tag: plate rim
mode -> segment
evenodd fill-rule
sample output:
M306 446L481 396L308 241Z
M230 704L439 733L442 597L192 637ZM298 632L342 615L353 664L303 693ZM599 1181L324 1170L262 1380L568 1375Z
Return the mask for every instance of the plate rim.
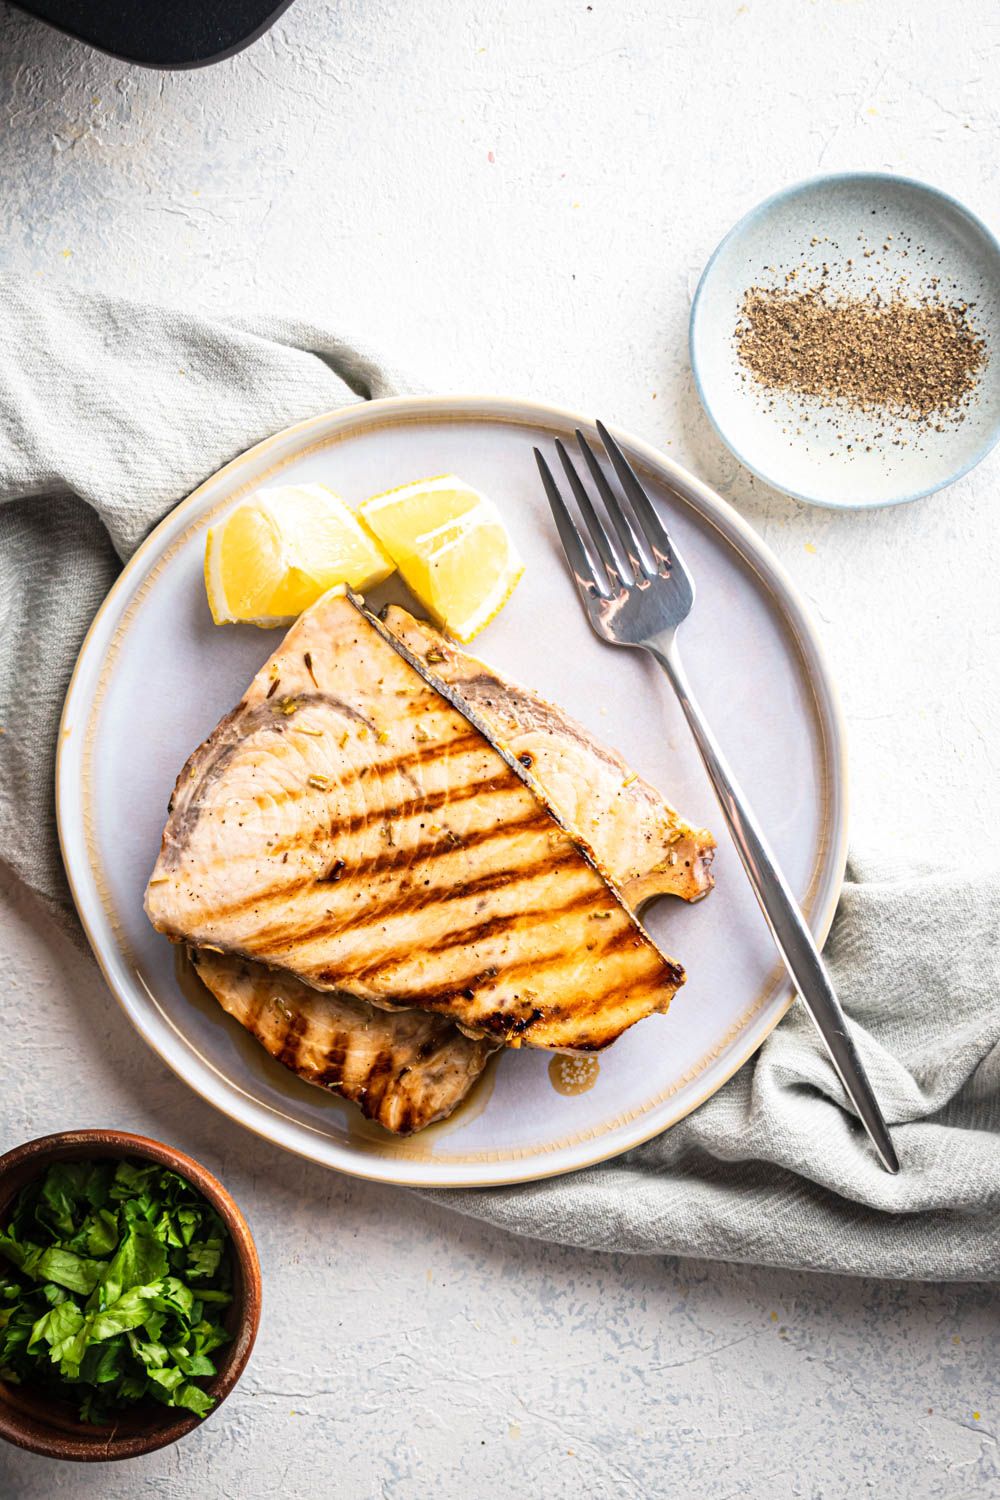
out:
M795 500L824 509L874 511L912 503L957 483L981 463L1000 441L1000 416L974 456L945 478L922 489L882 500L855 502L824 499L790 487L749 461L728 436L719 421L705 391L696 346L696 324L709 276L726 246L748 227L786 200L814 189L839 183L887 183L915 190L939 202L972 225L989 245L1000 269L1000 240L983 219L952 194L926 181L903 174L873 170L847 171L819 174L794 182L770 194L744 213L721 238L703 268L692 302L688 326L688 349L693 378L699 401L715 433L738 462L752 474L773 489Z
M493 1173L482 1163L466 1176L460 1164L442 1163L428 1172L398 1172L407 1158L369 1156L333 1142L331 1149L345 1160L330 1161L330 1150L310 1150L307 1143L282 1140L189 1077L134 1014L103 953L103 942L91 928L71 846L72 833L83 835L82 873L94 874L86 853L85 813L79 796L74 830L73 792L82 784L83 762L71 729L73 715L82 707L81 723L87 724L90 705L79 697L91 647L107 615L121 602L125 608L158 555L164 534L203 502L206 491L271 450L326 427L333 443L352 436L351 428L377 427L380 419L506 423L552 431L593 428L592 420L568 408L527 397L440 394L395 396L349 402L278 430L219 467L165 514L128 560L92 619L79 651L67 690L59 728L55 773L56 820L62 858L77 914L106 984L131 1025L166 1066L214 1109L266 1141L325 1167L364 1180L422 1188L456 1190L517 1185L579 1171L618 1156L665 1132L716 1093L756 1052L791 1007L794 991L765 1002L773 1007L764 1024L735 1055L731 1065L694 1098L649 1129L626 1131L627 1138L561 1165L544 1165L544 1151L514 1172ZM820 856L815 907L809 922L821 947L832 925L846 869L849 791L845 720L828 659L804 600L777 557L734 507L668 455L635 435L613 426L618 441L720 533L774 599L794 637L812 693L831 778L829 844ZM71 787L68 768L74 757L80 774Z

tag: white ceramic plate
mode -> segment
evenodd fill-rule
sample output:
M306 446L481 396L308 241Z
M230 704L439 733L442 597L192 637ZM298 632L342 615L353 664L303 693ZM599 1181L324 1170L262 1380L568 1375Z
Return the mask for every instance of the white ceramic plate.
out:
M651 661L598 643L585 623L555 539L531 451L588 423L570 413L527 402L470 398L401 398L358 405L307 421L266 441L222 469L168 516L129 562L91 627L66 698L56 792L63 852L81 918L110 985L139 1033L183 1079L225 1113L281 1146L356 1175L408 1184L472 1185L522 1181L574 1169L620 1152L667 1128L715 1091L764 1039L790 1003L790 993L677 705ZM453 469L495 498L528 562L514 598L473 649L570 711L624 754L692 818L718 833L717 889L696 907L661 900L646 915L653 934L690 973L668 1016L644 1020L602 1056L592 1088L569 1096L552 1086L549 1054L524 1049L504 1053L453 1119L402 1142L363 1121L355 1109L290 1075L176 970L177 949L150 927L141 906L176 773L186 757L233 705L281 635L248 627L214 628L205 600L202 567L206 527L261 482L326 481L353 502L394 484ZM698 603L682 637L691 678L820 937L831 921L845 862L844 745L835 696L804 608L779 566L735 512L663 455L623 435L624 447L660 502L697 581Z
M690 329L691 361L699 396L717 432L738 459L768 483L801 500L832 507L878 507L917 499L958 479L984 457L1000 436L1000 245L987 228L956 200L928 185L884 173L848 173L798 183L758 205L729 232L706 266L693 302ZM836 293L874 288L889 297L905 275L909 292L918 297L937 278L942 299L975 304L973 318L991 354L963 422L942 422L942 431L916 429L913 424L800 403L761 388L749 378L738 360L734 334L747 288L783 284L785 274L802 264L828 266L827 283ZM800 274L799 285L812 285L816 277Z

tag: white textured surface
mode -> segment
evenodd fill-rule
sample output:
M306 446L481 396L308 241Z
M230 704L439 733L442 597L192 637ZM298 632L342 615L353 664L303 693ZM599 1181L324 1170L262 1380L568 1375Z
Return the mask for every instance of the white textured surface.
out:
M531 393L600 413L663 445L714 484L760 528L815 604L841 683L852 732L855 837L894 850L941 844L959 860L971 826L994 828L1000 811L996 456L953 490L898 512L864 515L808 511L752 482L717 444L694 401L684 353L689 290L708 252L735 217L776 186L821 170L882 166L938 182L991 220L995 201L999 20L992 0L965 0L960 27L936 0L694 1L518 0L474 12L460 0L301 0L249 53L202 73L156 76L103 59L4 10L0 15L0 114L4 135L0 265L84 286L108 285L223 307L277 306L361 330L430 387ZM97 979L22 897L10 898L4 913L3 1144L72 1124L111 1122L177 1141L219 1171L249 1213L263 1253L267 1300L261 1342L248 1374L221 1416L180 1447L122 1468L66 1469L6 1449L0 1455L2 1500L300 1496L635 1495L834 1497L876 1492L896 1500L996 1493L1000 1394L994 1297L986 1290L882 1285L700 1264L592 1258L488 1234L404 1194L341 1180L266 1148L211 1113L140 1046Z

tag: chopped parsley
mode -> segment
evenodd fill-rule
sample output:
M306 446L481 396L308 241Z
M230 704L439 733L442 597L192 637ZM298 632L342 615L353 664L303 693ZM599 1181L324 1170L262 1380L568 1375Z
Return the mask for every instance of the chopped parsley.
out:
M196 1382L217 1372L210 1355L231 1337L218 1318L232 1299L228 1231L215 1209L181 1176L156 1164L99 1161L58 1163L21 1191L0 1239L0 1379L34 1386L77 1403L81 1420L100 1423L146 1397L205 1417L215 1400Z

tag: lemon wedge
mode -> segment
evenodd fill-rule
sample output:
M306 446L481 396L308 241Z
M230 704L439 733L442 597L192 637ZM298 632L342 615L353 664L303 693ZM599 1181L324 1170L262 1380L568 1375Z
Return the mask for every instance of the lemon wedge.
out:
M205 584L214 623L250 622L265 627L291 622L333 586L346 585L364 591L394 572L394 564L365 525L331 489L320 484L263 488L208 531L205 555Z
M372 498L359 507L361 516L396 563L406 584L440 626L460 642L470 642L497 614L510 597L525 567L495 505L485 495L452 474L408 484Z

